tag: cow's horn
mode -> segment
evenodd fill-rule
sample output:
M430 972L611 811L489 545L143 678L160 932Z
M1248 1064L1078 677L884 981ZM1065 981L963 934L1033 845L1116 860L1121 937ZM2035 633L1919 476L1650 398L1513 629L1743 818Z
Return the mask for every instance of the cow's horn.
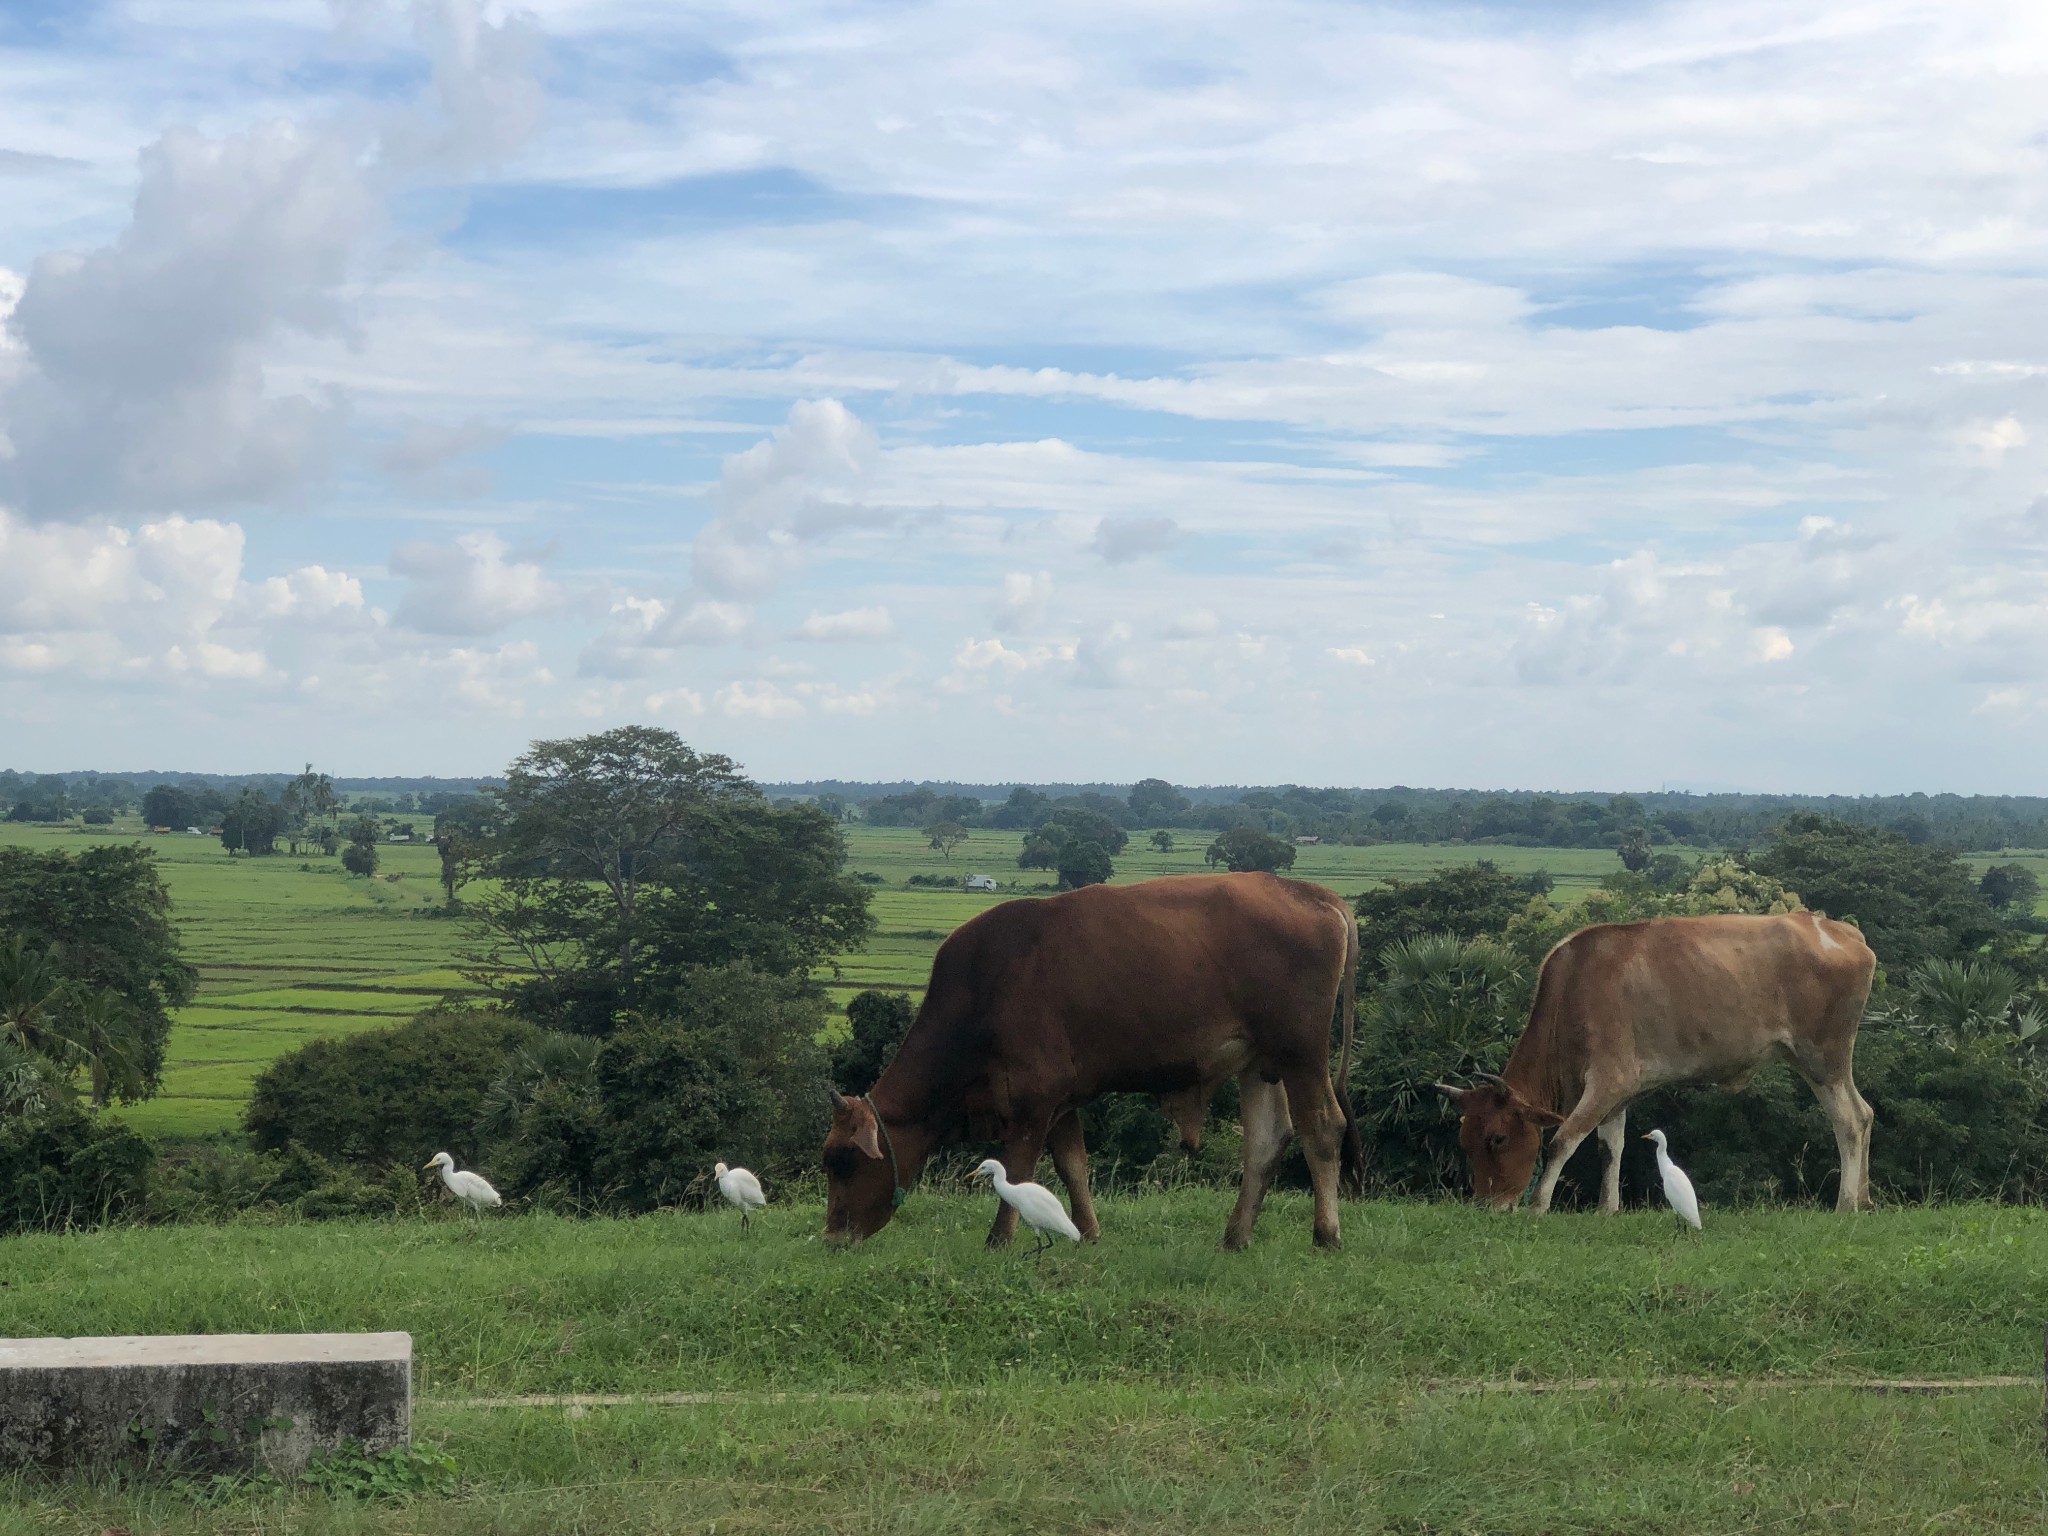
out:
M1476 1072L1471 1075L1480 1080L1491 1084L1505 1092L1513 1092L1512 1088L1502 1076L1488 1072Z
M834 1086L829 1091L832 1104L835 1110L843 1112L850 1109L850 1101Z
M1465 1090L1444 1082L1439 1081L1434 1084L1436 1089L1445 1096L1454 1100L1461 1101Z

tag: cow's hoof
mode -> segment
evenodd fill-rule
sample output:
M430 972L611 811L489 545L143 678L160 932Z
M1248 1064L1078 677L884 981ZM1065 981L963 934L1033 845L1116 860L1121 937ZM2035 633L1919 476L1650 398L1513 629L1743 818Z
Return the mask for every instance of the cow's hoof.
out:
M1331 1251L1340 1251L1343 1246L1341 1236L1335 1232L1316 1231L1313 1237L1313 1243L1316 1248Z
M1249 1247L1250 1238L1249 1234L1236 1234L1227 1232L1222 1240L1221 1247L1224 1252L1241 1252Z

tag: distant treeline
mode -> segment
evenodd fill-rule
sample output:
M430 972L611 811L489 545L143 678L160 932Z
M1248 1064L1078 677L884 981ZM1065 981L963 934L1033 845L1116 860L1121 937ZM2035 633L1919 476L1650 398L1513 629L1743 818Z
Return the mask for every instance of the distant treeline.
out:
M138 810L156 825L217 825L228 807L247 791L273 802L282 798L294 774L107 773L37 774L0 769L0 818L21 822L60 822L81 817L88 825L108 823L115 816ZM478 787L503 783L497 778L404 777L330 780L332 788L344 798L349 809L372 814L439 814L474 798Z
M1060 809L1086 809L1131 829L1169 826L1224 831L1239 827L1351 845L1408 842L1557 847L1618 847L1639 829L1656 845L1738 849L1762 842L1789 815L1807 811L1901 834L1910 842L1966 849L2048 848L2048 797L1932 795L1867 796L1491 791L1411 788L1185 787L1150 778L1135 785L863 785L831 781L767 786L771 794L811 800L844 819L921 828L947 822L970 828L1030 830Z

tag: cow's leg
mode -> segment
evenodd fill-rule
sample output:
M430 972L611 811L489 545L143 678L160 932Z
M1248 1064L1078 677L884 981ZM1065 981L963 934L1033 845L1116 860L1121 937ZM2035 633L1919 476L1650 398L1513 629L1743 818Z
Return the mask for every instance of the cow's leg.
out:
M1615 1095L1600 1093L1590 1086L1582 1094L1581 1099L1554 1134L1549 1155L1531 1207L1533 1214L1547 1214L1563 1168L1585 1139L1615 1111L1626 1103L1626 1099Z
M1281 1084L1264 1082L1254 1070L1240 1075L1241 1122L1243 1142L1243 1161L1239 1196L1228 1221L1223 1245L1228 1251L1246 1248L1281 1157L1292 1132L1285 1092Z
M1338 1182L1345 1127L1343 1112L1332 1087L1327 1063L1318 1061L1308 1070L1286 1077L1287 1101L1309 1170L1314 1196L1313 1242L1320 1248L1341 1248L1338 1202Z
M1048 1135L1048 1146L1057 1172L1067 1191L1073 1219L1085 1241L1099 1239L1099 1228L1090 1193L1088 1159L1079 1110L1068 1110L1054 1121Z
M1837 1141L1840 1166L1837 1206L1838 1212L1854 1212L1870 1206L1868 1167L1874 1112L1857 1090L1848 1071L1826 1078L1810 1073L1800 1069L1832 1126Z
M1603 1154L1603 1177L1600 1211L1607 1214L1619 1213L1620 1208L1620 1180L1622 1153L1625 1146L1626 1124L1626 1106L1607 1117L1596 1130Z
M1028 1123L1029 1130L1012 1129L1004 1140L1003 1161L1007 1177L1014 1183L1033 1181L1047 1135L1047 1124L1034 1116ZM1006 1247L1013 1241L1018 1223L1018 1213L1006 1202L998 1201L998 1210L986 1241L990 1249Z

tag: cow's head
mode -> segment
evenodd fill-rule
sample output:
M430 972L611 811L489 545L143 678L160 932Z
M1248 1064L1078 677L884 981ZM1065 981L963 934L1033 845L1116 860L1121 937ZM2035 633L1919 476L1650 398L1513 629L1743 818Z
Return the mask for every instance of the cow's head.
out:
M872 1105L865 1097L850 1099L834 1090L832 1094L833 1120L824 1145L822 1160L828 1182L825 1239L835 1245L863 1240L887 1224L895 1211L897 1182L882 1141L882 1130Z
M1478 1074L1485 1080L1478 1086L1463 1089L1439 1082L1436 1086L1462 1110L1459 1135L1473 1170L1474 1198L1479 1204L1503 1211L1514 1207L1527 1187L1540 1157L1544 1130L1562 1123L1564 1116L1526 1102L1502 1078L1489 1074Z

